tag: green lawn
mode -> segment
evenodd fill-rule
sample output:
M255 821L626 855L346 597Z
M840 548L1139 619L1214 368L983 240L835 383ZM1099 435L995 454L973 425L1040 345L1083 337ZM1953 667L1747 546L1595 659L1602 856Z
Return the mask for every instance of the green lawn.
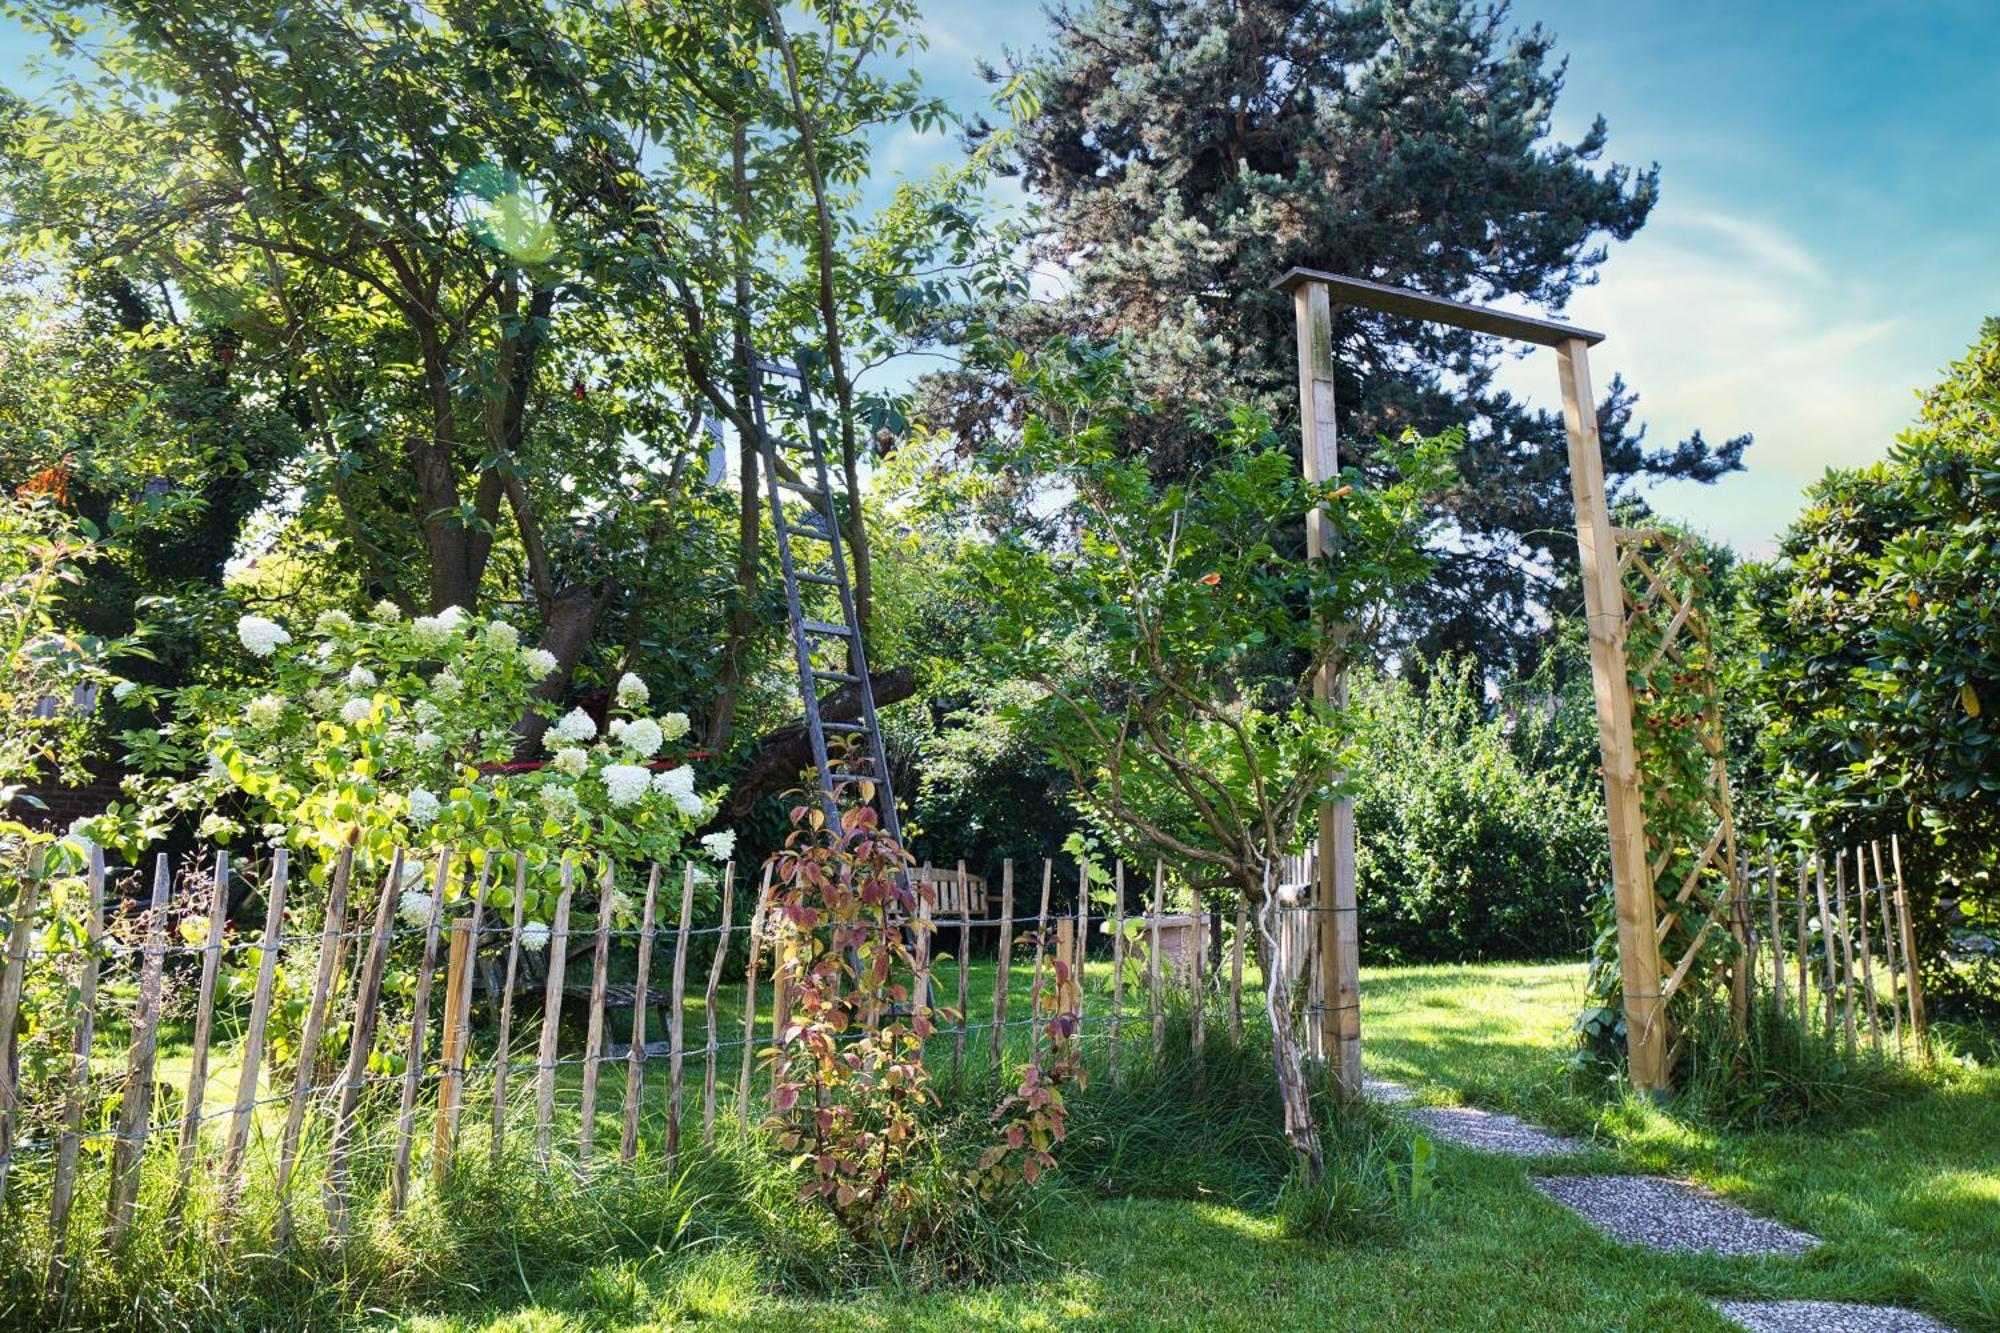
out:
M1373 970L1364 976L1364 1027L1370 1072L1413 1084L1426 1100L1470 1102L1526 1112L1562 1128L1594 1134L1595 1150L1579 1164L1595 1170L1664 1170L1691 1176L1828 1242L1801 1260L1663 1258L1612 1243L1532 1190L1525 1165L1445 1149L1436 1211L1405 1240L1383 1246L1319 1247L1284 1239L1262 1200L1088 1199L1073 1193L1051 1211L1042 1239L1048 1255L1030 1280L973 1291L921 1294L873 1291L833 1301L782 1296L751 1256L723 1245L609 1260L581 1275L546 1280L524 1271L516 1288L472 1295L452 1313L404 1319L408 1330L652 1329L698 1322L721 1328L1010 1328L1723 1329L1709 1298L1771 1296L1890 1301L1920 1307L1966 1330L2000 1327L2000 1078L1992 1070L1958 1074L1854 1125L1806 1132L1724 1133L1690 1127L1665 1113L1622 1102L1606 1107L1569 1090L1558 1066L1581 984L1580 968L1503 966ZM1136 1056L1144 1025L1127 1029Z

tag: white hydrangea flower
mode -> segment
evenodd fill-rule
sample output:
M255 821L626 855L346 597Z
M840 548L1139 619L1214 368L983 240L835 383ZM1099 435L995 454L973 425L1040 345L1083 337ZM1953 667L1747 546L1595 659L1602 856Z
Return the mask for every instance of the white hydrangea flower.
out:
M670 743L678 740L687 735L690 729L690 722L687 713L676 711L662 716L659 721L664 741Z
M419 725L427 727L439 721L444 714L430 699L418 699L411 709L411 715Z
M212 753L207 756L206 775L212 778L226 777L228 773L227 763L223 756L217 753Z
M642 708L649 700L649 691L644 681L634 674L628 672L622 675L616 686L616 699L619 706L630 709Z
M409 924L420 927L428 925L433 903L432 893L420 888L413 888L402 891L398 903L398 915Z
M311 653L313 660L324 663L331 659L336 650L336 645L330 640L323 640L313 646Z
M320 687L310 691L308 696L309 702L320 712L332 712L340 701L338 696L331 688Z
M418 786L410 791L407 798L408 809L411 820L418 825L427 825L434 821L438 815L441 807L438 797L427 789Z
M350 688L358 690L375 688L380 682L373 671L363 665L356 665L347 673L346 682Z
M225 841L240 832L240 825L235 821L216 813L210 813L201 820L197 830L197 836L203 840Z
M588 713L578 706L556 723L553 729L556 735L563 740L578 743L590 741L597 735L597 726Z
M706 802L698 795L691 793L683 795L676 795L674 799L677 810L687 818L698 821L707 817L708 809Z
M556 752L551 765L558 771L572 777L580 776L587 768L588 756L585 750L575 747L564 747Z
M350 631L354 623L351 617L343 611L334 609L322 612L315 621L315 632L325 636Z
M515 627L505 621L493 620L486 625L483 632L484 640L489 647L499 651L513 651L518 648L520 639L519 632Z
M244 614L237 623L237 634L244 647L256 657L269 657L279 646L291 642L291 635L274 621L264 617Z
M371 618L380 623L394 623L400 620L402 615L400 607L392 600L386 598L375 603L370 612Z
M559 667L559 662L555 655L547 649L537 647L522 653L523 661L532 678L538 680L545 678Z
M452 638L452 628L439 616L419 616L411 622L412 635L420 647L429 650L441 649Z
M601 773L610 803L614 807L628 806L640 800L648 789L650 775L646 769L638 765L622 764L606 765Z
M661 771L653 777L652 784L655 790L676 799L693 795L695 786L695 774L692 766L683 764L678 767Z
M437 732L426 729L418 732L413 738L412 743L417 752L428 754L435 751L442 747L443 739Z
M519 934L520 947L530 952L540 952L549 944L551 933L550 928L546 923L531 921L523 924Z
M559 820L573 816L578 810L578 800L574 788L563 784L550 784L541 789L541 799L546 812Z
M265 729L275 725L282 719L285 705L282 696L267 693L249 701L244 710L245 721L254 728Z
M340 714L343 721L351 726L358 726L371 716L374 707L370 698L354 697L347 700L341 707Z
M135 681L120 679L112 688L112 696L114 700L122 702L133 694L139 687Z
M464 627L469 618L463 608L452 604L436 615L436 620L445 627L448 632L455 633Z
M628 725L627 719L614 717L607 722L606 731L607 736L614 740L621 739Z
M456 674L448 670L443 670L433 677L431 684L432 691L438 698L448 702L457 699L463 691L463 681Z
M628 724L622 729L619 738L626 747L641 757L650 757L658 752L664 740L662 732L658 724L650 719L642 718Z
M712 859L725 862L733 856L737 834L731 829L705 835L701 840L702 846Z

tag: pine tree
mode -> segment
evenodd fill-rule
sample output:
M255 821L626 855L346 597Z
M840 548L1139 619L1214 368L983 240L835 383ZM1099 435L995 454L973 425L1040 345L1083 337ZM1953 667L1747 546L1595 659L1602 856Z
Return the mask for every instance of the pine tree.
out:
M1156 408L1139 440L1157 470L1177 475L1199 465L1206 433L1194 423L1250 401L1296 432L1296 369L1291 301L1269 285L1291 266L1310 266L1470 301L1514 300L1559 315L1577 287L1592 281L1609 239L1630 239L1656 202L1659 174L1604 161L1608 130L1600 117L1575 144L1553 139L1550 120L1565 74L1549 33L1511 27L1506 5L1434 0L1092 0L1054 10L1054 49L1014 68L1039 103L1021 128L1015 166L1041 217L1034 257L1067 277L1063 295L994 314L1001 332L1029 344L1059 333L1125 341L1135 379ZM1470 333L1353 311L1336 313L1342 458L1365 458L1381 434L1465 425L1464 484L1452 500L1455 535L1436 577L1410 610L1403 631L1415 647L1472 651L1491 668L1519 667L1539 654L1543 608L1568 605L1574 562L1564 436L1559 416L1527 408L1492 383L1501 348ZM1647 451L1633 416L1635 395L1615 379L1600 410L1608 479L1622 492L1644 477L1711 480L1740 466L1747 435L1713 448L1697 434L1671 450ZM934 381L927 400L935 419L973 437L1007 416L1005 386L973 373Z

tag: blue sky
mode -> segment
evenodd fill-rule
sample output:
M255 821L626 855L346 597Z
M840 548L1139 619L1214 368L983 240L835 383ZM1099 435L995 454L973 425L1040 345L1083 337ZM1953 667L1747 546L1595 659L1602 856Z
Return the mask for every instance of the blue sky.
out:
M1915 394L1972 340L1984 315L2000 314L2000 98L2000 15L1993 0L1516 0L1515 19L1552 28L1571 63L1555 128L1571 139L1599 112L1610 120L1612 155L1624 162L1662 164L1663 196L1651 222L1634 242L1614 248L1599 285L1578 295L1567 317L1610 335L1592 359L1599 385L1619 371L1643 394L1642 414L1662 444L1698 427L1717 440L1746 429L1757 436L1748 471L1712 487L1667 486L1653 492L1654 503L1751 553L1765 553L1799 505L1802 488L1828 467L1878 459L1914 412ZM988 91L972 75L976 56L1038 44L1046 30L1040 0L926 0L929 48L916 63L934 90L973 114ZM949 137L897 132L885 141L879 163L889 171L923 172L957 151ZM1508 370L1509 385L1541 402L1553 399L1554 366L1540 353ZM18 33L0 29L0 69L16 72L29 47Z
M1879 459L1915 411L1915 394L1974 339L1982 318L2000 309L2000 5L1977 0L1516 0L1515 20L1547 26L1569 58L1568 88L1557 106L1556 131L1574 139L1597 113L1607 116L1615 159L1662 165L1662 202L1635 241L1614 248L1598 285L1575 298L1567 317L1610 335L1592 357L1599 386L1621 370L1642 395L1641 412L1661 444L1699 427L1713 439L1753 431L1749 470L1711 487L1675 485L1655 489L1654 503L1751 553L1766 553L1824 468ZM920 67L937 89L975 110L984 93L969 73L976 54L1036 43L1045 27L1039 0L935 0L929 6L931 47ZM1544 351L1508 370L1510 386L1542 402L1553 400L1555 367ZM884 161L911 170L950 149L908 135L888 145Z

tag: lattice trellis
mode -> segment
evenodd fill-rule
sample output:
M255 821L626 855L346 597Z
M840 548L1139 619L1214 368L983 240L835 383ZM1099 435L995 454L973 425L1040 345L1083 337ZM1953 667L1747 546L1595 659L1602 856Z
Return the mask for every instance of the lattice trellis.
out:
M1720 699L1705 601L1710 571L1699 548L1676 534L1655 530L1618 529L1619 569L1625 604L1627 661L1641 792L1646 816L1648 881L1658 913L1656 935L1665 976L1660 993L1668 1005L1691 977L1706 977L1704 947L1719 926L1741 938L1743 889L1739 868Z

